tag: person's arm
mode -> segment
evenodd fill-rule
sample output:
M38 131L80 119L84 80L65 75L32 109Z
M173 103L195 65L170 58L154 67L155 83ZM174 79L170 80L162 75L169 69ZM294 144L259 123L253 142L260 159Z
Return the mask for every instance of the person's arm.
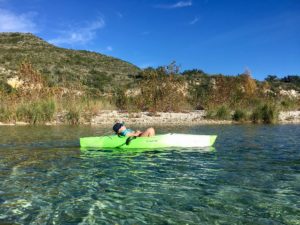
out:
M137 131L130 133L126 134L126 136L131 137L136 136L137 137L143 132L139 131Z

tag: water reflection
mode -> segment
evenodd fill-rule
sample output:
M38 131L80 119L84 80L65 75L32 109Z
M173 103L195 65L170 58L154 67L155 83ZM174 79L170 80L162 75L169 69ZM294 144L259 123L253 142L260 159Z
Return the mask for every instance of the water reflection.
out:
M121 155L119 154L125 155L125 157L133 155L141 154L146 153L151 153L155 154L162 153L167 153L171 151L179 151L179 152L183 151L187 153L188 152L200 152L198 153L212 152L216 151L216 148L211 146L212 147L192 148L177 148L173 147L167 148L159 148L155 149L151 148L149 149L145 148L139 149L129 149L107 148L94 148L80 147L80 150L83 157L96 157L105 155L106 156L110 154L113 155Z

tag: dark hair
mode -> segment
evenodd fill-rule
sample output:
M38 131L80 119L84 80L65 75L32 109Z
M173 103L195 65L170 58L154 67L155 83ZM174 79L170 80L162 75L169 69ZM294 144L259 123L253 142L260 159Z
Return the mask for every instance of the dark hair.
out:
M123 126L123 123L116 123L113 127L112 129L116 132L114 133L118 133L119 129Z

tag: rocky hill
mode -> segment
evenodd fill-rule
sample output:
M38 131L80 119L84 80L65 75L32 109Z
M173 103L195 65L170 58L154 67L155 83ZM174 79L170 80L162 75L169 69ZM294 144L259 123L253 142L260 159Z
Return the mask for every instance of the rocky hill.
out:
M76 86L80 85L84 87L93 88L102 91L108 90L113 83L130 83L132 80L132 76L137 74L140 70L137 66L119 59L93 52L60 48L50 44L35 35L28 33L0 33L0 81L9 78L16 71L17 71L21 63L25 61L32 63L33 67L39 71L45 78L50 86Z

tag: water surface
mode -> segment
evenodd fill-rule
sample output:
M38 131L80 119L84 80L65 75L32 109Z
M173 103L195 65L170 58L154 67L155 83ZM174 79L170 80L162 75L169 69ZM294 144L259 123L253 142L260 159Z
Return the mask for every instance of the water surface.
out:
M42 126L32 127L0 127L0 224L300 224L300 125L276 125L272 126L256 125L219 126L157 127L158 133L172 132L196 134L219 134L214 148L198 149L157 149L149 151L115 151L111 150L95 151L81 151L78 145L78 138L83 136L111 134L110 127L71 126L51 127Z

